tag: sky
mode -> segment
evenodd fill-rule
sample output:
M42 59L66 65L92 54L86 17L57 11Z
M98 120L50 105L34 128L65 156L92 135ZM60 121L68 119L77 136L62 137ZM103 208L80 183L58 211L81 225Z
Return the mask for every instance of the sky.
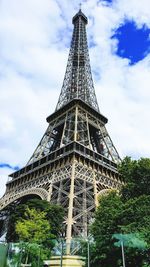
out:
M134 159L142 157L150 157L150 126L149 122L150 108L150 0L139 1L135 0L111 0L107 1L89 0L80 1L74 0L0 0L0 7L0 178L1 182L0 191L0 197L5 193L5 185L9 174L25 165L31 156L43 135L47 127L46 117L54 111L57 103L64 77L72 34L72 18L79 9L79 3L82 2L82 10L88 18L87 32L91 65L96 94L101 113L108 118L107 129L121 157L130 156Z

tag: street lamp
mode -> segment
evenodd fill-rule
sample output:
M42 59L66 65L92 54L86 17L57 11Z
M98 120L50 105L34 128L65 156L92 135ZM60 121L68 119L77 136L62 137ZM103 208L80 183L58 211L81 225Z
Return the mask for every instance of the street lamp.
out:
M116 245L114 246L121 247L122 257L122 262L123 266L121 267L126 267L125 264L125 258L124 247L124 243L126 240L126 235L120 234L114 234L113 237L114 238L119 240L113 244Z
M85 237L87 238L83 237L83 241L84 239L87 243L87 258L88 262L86 263L88 263L87 267L90 267L90 237L89 236Z
M88 267L90 267L90 245L89 238L87 238L87 245L88 259Z
M63 266L63 256L64 244L65 232L62 232L61 235L61 239L60 237L61 243L61 253L60 266L61 267Z
M38 262L38 267L40 267L40 262L41 252L41 248L39 244L39 249Z
M125 260L124 249L123 240L121 240L121 245L122 257L123 267L125 267Z

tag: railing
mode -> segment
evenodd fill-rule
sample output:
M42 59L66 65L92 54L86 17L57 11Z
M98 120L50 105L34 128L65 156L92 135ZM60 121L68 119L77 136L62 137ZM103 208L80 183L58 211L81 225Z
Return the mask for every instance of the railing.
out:
M117 172L117 164L104 156L98 153L97 153L90 149L84 146L77 142L71 142L71 143L58 149L44 157L38 160L31 164L30 164L23 168L18 171L15 172L8 177L12 177L12 179L15 179L33 171L34 170L38 169L39 167L44 166L55 161L65 157L71 154L71 153L75 153L79 155L86 157L84 158L90 160L102 165L104 167L106 167L116 172ZM9 180L8 184L10 182Z
M23 267L32 266L33 263L38 265L37 266L37 267L42 266L39 264L43 262L41 256L41 251L44 247L41 248L41 245L34 243L19 242L17 243L9 243L0 241L0 267L6 267L4 266L15 267ZM65 238L61 238L57 240L53 240L55 244L53 250L52 248L51 255L54 256L59 256L66 255L66 240ZM70 256L71 255L81 255L82 253L82 244L80 240L76 239L72 239L71 244ZM50 258L46 259L50 261Z

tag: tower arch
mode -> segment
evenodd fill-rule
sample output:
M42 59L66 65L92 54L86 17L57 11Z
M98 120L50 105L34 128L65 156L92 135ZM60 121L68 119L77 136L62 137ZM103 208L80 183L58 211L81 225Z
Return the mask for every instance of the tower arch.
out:
M48 192L45 189L41 188L33 188L25 190L21 192L18 192L20 193L14 195L14 194L8 196L7 194L3 196L4 197L0 200L0 204L1 210L2 210L11 204L15 201L20 199L26 196L30 196L32 195L40 197L43 200L47 200L48 196Z

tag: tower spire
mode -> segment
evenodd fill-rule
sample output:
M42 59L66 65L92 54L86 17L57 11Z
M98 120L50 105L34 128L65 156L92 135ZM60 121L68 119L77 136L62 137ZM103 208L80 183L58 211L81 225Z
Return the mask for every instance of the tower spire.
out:
M81 1L79 5L79 10L81 10L82 5Z
M80 99L93 108L99 112L99 109L95 93L92 76L89 57L87 40L86 33L86 27L88 20L81 10L81 3L80 8L76 15L73 17L72 22L74 26L73 34L71 44L68 60L66 71L61 91L60 95L56 109L57 110L69 102L74 99Z

